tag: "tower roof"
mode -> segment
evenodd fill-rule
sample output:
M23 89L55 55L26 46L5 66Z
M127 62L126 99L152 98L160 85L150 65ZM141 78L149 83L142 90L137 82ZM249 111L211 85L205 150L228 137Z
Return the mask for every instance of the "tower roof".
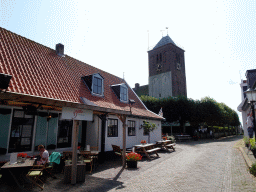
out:
M169 37L169 35L168 35L164 37L162 37L162 38L156 45L153 49L156 49L157 48L165 45L171 43L175 45L176 45L173 40Z

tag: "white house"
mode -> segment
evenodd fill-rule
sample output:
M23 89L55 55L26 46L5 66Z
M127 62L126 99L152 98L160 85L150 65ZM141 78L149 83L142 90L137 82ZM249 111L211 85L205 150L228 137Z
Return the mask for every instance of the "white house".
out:
M78 145L85 147L88 145L98 147L101 153L112 150L112 144L118 145L122 148L124 143L128 148L149 138L141 128L144 120L157 124L157 129L150 133L150 141L154 142L161 139L161 120L164 118L150 111L149 111L125 80L80 61L64 54L64 45L58 43L55 50L13 33L0 27L1 46L0 61L0 99L0 160L4 160L9 159L11 153L16 152L26 152L31 155L38 153L36 145L43 144L50 151L65 151L70 150Z

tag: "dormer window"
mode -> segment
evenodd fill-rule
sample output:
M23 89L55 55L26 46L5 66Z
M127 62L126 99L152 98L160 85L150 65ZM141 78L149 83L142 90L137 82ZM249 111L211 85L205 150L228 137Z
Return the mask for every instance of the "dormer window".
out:
M128 91L126 86L121 86L120 89L121 89L120 96L120 100L124 101L128 101Z
M116 95L119 99L120 101L124 102L128 102L128 89L126 85L124 84L119 84L117 85L113 85L111 86L113 91L114 91Z
M85 76L81 78L85 84L89 89L93 95L102 96L104 95L104 80L102 76L98 73L94 74L86 76Z
M102 95L102 79L97 77L94 77L93 84L93 88L92 92L96 94Z

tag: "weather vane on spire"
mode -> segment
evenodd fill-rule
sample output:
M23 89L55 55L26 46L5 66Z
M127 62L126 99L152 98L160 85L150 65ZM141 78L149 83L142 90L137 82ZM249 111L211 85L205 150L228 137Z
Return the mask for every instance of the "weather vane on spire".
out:
M162 31L162 38L163 36L163 31L165 30L160 30L161 33Z
M167 33L168 36L168 27L166 27Z

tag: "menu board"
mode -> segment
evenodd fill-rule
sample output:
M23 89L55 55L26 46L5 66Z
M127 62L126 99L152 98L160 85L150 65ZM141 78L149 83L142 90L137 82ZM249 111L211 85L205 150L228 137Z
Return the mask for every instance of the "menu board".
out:
M24 111L15 110L14 114L14 118L15 117L23 118L24 115Z

